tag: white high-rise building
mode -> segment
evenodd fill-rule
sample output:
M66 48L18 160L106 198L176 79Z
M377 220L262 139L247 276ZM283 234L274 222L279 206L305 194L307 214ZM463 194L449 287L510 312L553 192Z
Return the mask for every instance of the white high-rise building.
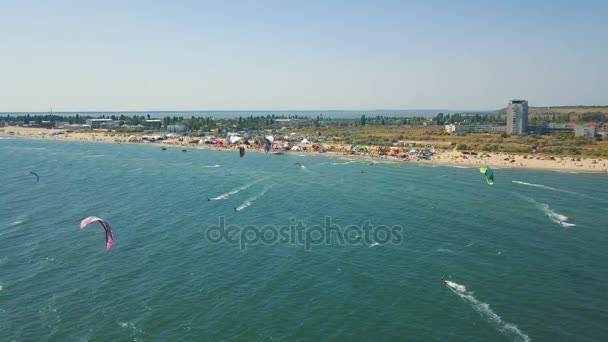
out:
M522 134L527 131L528 121L528 102L525 100L511 100L508 105L507 110L507 134Z

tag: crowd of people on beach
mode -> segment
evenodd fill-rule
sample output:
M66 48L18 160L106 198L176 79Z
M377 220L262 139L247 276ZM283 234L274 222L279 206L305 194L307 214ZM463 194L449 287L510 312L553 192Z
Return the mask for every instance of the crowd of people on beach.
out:
M401 143L401 146L357 146L334 142L318 137L309 137L296 141L285 139L284 136L276 135L276 140L271 143L271 150L292 153L312 155L331 155L348 156L388 161L399 161L471 166L484 165L513 168L525 168L572 172L597 172L608 173L608 168L605 161L599 158L586 158L566 156L545 156L540 153L533 155L516 155L497 152L491 154L482 152L466 151L460 151L455 148L438 147L424 142ZM147 143L185 148L200 148L224 150L238 150L241 145L248 151L264 152L264 137L248 137L231 143L229 137L213 138L192 137L174 134L165 135L160 139L144 139L142 135L112 134L108 132L92 131L64 132L64 134L51 134L45 129L18 127L12 127L8 132L5 128L0 134L42 139L115 143Z

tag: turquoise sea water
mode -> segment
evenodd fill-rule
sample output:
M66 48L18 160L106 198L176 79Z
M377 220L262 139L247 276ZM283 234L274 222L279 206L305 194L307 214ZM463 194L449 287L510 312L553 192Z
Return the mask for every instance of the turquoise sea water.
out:
M282 156L248 153L241 160L238 153L172 148L163 151L157 146L80 143L0 138L0 340L5 341L120 341L241 340L246 341L337 340L360 341L385 340L432 341L600 341L608 339L608 271L607 176L598 175L495 169L495 186L489 187L477 169L377 163L293 154ZM312 244L272 240L252 242L243 251L238 243L216 242L208 231L222 216L228 226L288 226L294 222L323 226L327 217L343 231L350 225L401 226L390 242L367 241L353 228L348 228L355 236L350 243L335 241ZM105 218L113 228L116 245L108 252L104 251L103 230L95 224L80 232L78 222L90 214ZM229 238L239 238L236 227ZM445 274L449 287L439 279Z

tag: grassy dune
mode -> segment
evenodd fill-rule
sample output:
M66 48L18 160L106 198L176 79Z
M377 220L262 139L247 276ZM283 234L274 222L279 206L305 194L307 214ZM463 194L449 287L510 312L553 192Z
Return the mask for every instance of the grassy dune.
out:
M536 144L539 152L544 155L600 157L608 157L608 141L596 141L590 138L576 138L571 135L561 135L557 136L551 135L544 136L528 135L502 137L499 133L494 134L474 133L456 136L448 135L442 127L421 128L383 127L373 126L375 127L356 127L329 129L323 130L323 134L328 137L335 137L334 143L382 146L407 146L412 143L419 147L431 143L435 148L444 149L449 149L512 153L517 154L529 154L532 144ZM302 133L313 135L315 131L311 130Z

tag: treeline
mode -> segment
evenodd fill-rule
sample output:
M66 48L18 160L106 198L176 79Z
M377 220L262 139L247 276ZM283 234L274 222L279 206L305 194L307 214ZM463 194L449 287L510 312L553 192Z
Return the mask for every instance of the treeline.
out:
M247 117L242 116L235 118L215 119L211 117L197 117L193 116L189 118L174 116L166 116L161 119L164 127L171 125L184 125L188 131L192 131L209 130L217 128L225 128L231 130L235 129L240 130L256 130L272 128L280 125L279 119L300 120L304 124L309 126L320 127L322 120L322 115L315 118L306 117L299 115L277 115L255 116L251 115ZM45 122L55 123L56 122L66 122L70 124L85 124L88 119L111 119L120 123L120 125L146 125L146 120L157 119L149 115L107 115L89 116L77 114L73 116L51 115L53 114L39 115L9 115L4 116L0 116L0 122L13 122L22 123L28 125L39 125Z
M506 115L500 112L493 113L440 113L431 118L419 116L404 117L374 116L361 115L360 119L325 119L321 116L313 117L290 115L241 116L236 118L215 119L211 117L195 117L185 118L181 116L166 116L161 119L164 127L171 125L184 125L188 131L206 131L218 128L224 128L228 130L258 130L274 128L280 128L283 124L276 120L285 119L297 120L300 122L295 126L308 127L321 127L325 128L340 127L373 126L409 126L459 124L506 125ZM146 125L146 120L157 119L149 115L108 115L90 116L77 114L73 116L51 115L53 114L39 115L20 114L0 116L0 122L19 122L39 125L43 122L67 122L71 124L84 124L89 119L111 119L118 122L122 125ZM557 113L547 113L529 117L529 124L538 125L552 123L563 123L572 121L571 114ZM580 123L589 121L602 122L608 122L608 115L600 112L591 112L580 115L576 121Z

